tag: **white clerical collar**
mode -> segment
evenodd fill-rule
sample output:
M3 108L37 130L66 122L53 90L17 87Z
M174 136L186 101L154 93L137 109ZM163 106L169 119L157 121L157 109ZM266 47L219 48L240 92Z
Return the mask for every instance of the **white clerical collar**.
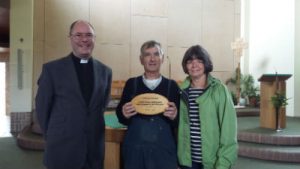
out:
M80 64L87 64L89 60L90 59L80 59Z
M146 78L143 74L142 78L143 76L143 82L149 89L153 90L159 85L162 80L162 76L158 76L160 77L156 79L146 79Z

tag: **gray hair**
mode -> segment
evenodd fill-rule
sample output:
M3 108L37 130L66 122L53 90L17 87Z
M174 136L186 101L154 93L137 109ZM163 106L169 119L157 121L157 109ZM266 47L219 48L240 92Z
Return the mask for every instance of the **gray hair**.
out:
M144 42L140 49L140 57L142 57L144 53L145 50L150 48L155 47L157 48L161 56L163 56L164 52L163 54L163 51L161 47L161 44L159 42L152 40Z

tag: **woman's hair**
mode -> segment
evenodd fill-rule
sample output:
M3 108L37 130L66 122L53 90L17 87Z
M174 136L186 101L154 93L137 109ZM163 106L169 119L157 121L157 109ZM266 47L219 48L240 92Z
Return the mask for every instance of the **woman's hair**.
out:
M204 65L205 69L205 74L209 74L213 70L213 66L212 62L208 53L204 48L199 45L197 45L190 47L185 53L182 62L182 66L185 73L188 74L187 65L187 63L189 60L198 59L202 61Z
M158 49L160 55L163 56L163 51L161 47L161 44L159 42L152 40L144 42L140 49L140 57L142 57L144 53L145 50L150 48L155 47Z

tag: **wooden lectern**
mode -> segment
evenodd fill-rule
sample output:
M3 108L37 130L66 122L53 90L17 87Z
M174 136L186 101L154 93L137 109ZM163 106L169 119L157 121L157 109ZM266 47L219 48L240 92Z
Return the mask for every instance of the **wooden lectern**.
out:
M287 92L286 91L286 83L285 81L293 75L287 74L264 74L258 79L260 82L260 127L274 129L276 129L276 111L271 101L271 97L275 95L276 92L283 93ZM286 126L286 117L285 108L281 108L279 115L279 122L280 128L285 128Z

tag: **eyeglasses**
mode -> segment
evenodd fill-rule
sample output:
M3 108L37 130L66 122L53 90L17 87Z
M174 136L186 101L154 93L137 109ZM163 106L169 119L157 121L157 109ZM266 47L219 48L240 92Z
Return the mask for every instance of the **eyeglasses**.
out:
M156 57L160 57L161 55L158 51L154 53L148 52L143 52L142 55L144 57L149 57L153 56Z
M80 40L86 38L87 40L91 40L92 39L96 36L95 35L91 33L77 33L75 34L71 34L70 36L74 38L76 40Z

